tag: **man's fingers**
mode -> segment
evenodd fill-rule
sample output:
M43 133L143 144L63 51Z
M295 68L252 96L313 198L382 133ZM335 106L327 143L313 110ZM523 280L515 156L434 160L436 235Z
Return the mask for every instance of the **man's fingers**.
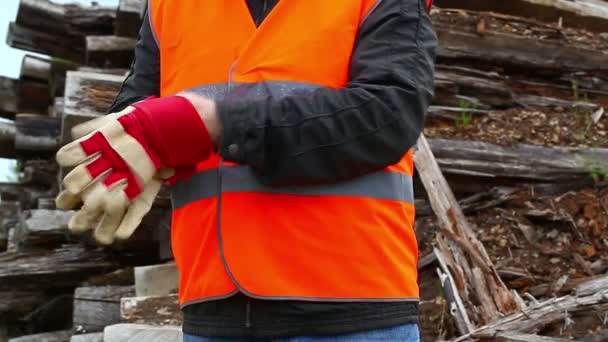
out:
M77 205L81 203L81 197L77 194L72 193L68 190L64 190L58 194L55 200L55 204L57 208L67 210L75 208Z
M144 188L144 191L137 197L133 201L129 207L120 225L116 231L115 236L118 239L124 240L130 237L140 224L143 218L150 210L154 200L161 188L161 182L152 179Z

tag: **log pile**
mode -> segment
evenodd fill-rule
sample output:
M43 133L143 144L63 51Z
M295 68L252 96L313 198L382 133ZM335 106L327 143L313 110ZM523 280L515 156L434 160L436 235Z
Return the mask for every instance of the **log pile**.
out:
M435 98L429 111L426 128L414 154L417 167L417 231L420 246L421 326L425 342L440 339L518 341L551 341L608 336L608 325L600 313L608 308L606 275L608 263L608 223L608 114L603 114L608 106L608 2L599 0L510 0L457 1L437 0L431 15L440 43L437 55ZM102 249L86 234L78 236L68 233L66 223L72 213L56 210L53 203L62 173L52 158L58 148L71 140L70 131L73 126L107 112L128 71L144 9L145 0L122 0L114 7L55 3L49 0L20 0L17 16L9 25L7 40L9 46L46 55L25 55L18 79L0 77L0 145L0 157L18 159L19 180L0 184L0 342L10 337L12 341L73 341L180 340L178 326L182 319L177 300L177 275L168 244L170 212L167 196L161 196L132 241Z

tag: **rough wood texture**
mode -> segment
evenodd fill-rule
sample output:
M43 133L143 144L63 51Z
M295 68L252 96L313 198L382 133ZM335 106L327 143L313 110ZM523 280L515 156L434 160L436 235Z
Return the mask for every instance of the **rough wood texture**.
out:
M122 297L128 297L134 295L134 290L132 286L100 286L98 287L82 287L76 288L74 295L74 302L73 325L82 331L93 332L102 331L105 326L121 322L120 311L120 301Z
M72 335L72 330L64 330L66 331L61 331L44 333L24 336L16 338L12 338L7 341L12 342L69 342Z
M133 58L136 39L132 38L113 36L86 36L86 64L90 66L109 68L113 67L124 68L129 68Z
M52 287L56 288L74 286L92 274L105 270L110 270L117 267L105 251L99 249L91 250L79 245L67 245L53 250L31 250L20 252L12 252L0 253L0 289L36 289Z
M124 320L129 323L137 323L159 325L179 325L183 322L182 312L179 305L177 295L173 294L174 295L162 296L132 297L121 298L121 315Z
M115 35L127 37L137 37L142 21L143 12L146 5L146 0L120 0L115 24Z
M25 211L21 214L20 221L17 231L13 238L17 239L16 244L22 248L26 246L28 247L39 246L52 246L68 240L68 229L67 225L69 220L73 215L75 211L36 209L38 210L29 210Z
M475 330L470 334L462 336L453 341L467 341L473 338L481 338L492 339L499 331L509 331L527 333L535 333L547 325L553 322L563 321L568 315L594 309L600 312L608 310L608 289L604 288L602 291L586 296L567 296L555 298L540 302L532 303L518 312L504 317L495 322L479 328Z
M84 61L85 44L84 40L84 36L69 36L63 37L48 33L44 31L37 31L14 23L10 23L6 41L8 46L18 49L59 57L78 62Z
M61 142L64 144L72 140L71 133L71 128L96 116L106 114L119 90L125 76L98 73L79 71L69 71L67 74L61 130Z
M140 297L149 296L159 296L168 295L172 293L177 293L179 280L179 275L175 263L169 263L165 264L135 267L134 272L136 296Z
M85 35L104 34L112 34L114 21L116 13L115 7L106 7L97 5L59 4L46 0L21 0L16 21L9 29L7 41L10 46L79 62L83 62L85 58Z
M13 79L1 76L0 77L0 117L12 119L17 110L17 81Z
M150 325L132 324L118 324L116 325L109 326L104 329L104 342L154 342L158 341L167 342L182 342L183 338L181 330L181 327L174 326L156 327Z
M78 71L70 71L67 73L64 106L64 115L84 115L93 116L105 114L111 105L124 79L124 76Z
M598 148L570 148L548 147L521 144L513 146L501 146L483 142L446 139L429 139L428 142L443 172L449 174L456 174L491 178L504 177L529 181L546 181L550 182L573 181L577 179L585 179L590 177L590 171L595 167L608 166L608 149Z
M455 284L470 319L473 327L485 325L495 320L498 315L507 315L520 309L520 300L503 283L485 249L470 226L441 172L429 145L425 138L422 134L418 141L414 157L419 176L427 192L431 206L436 214L441 231L437 236L438 248L454 278ZM461 330L461 334L469 332ZM484 304L483 308L477 304Z
M608 275L602 277L585 282L577 286L574 291L577 296L586 296L608 289Z
M536 335L519 333L515 332L500 332L494 337L493 341L500 342L562 342L571 341L568 339L566 339L551 337L540 336Z
M15 149L24 153L33 152L39 155L52 154L57 151L59 147L60 125L60 119L41 115L20 114L16 116L15 124L16 128L15 143Z
M505 26L510 26L521 18L507 17L495 14L460 10L433 9L432 14L433 24L439 39L439 46L437 52L440 61L446 59L465 59L481 61L491 65L507 65L523 67L531 69L576 70L592 70L601 71L604 76L608 70L608 65L605 61L608 54L605 46L600 47L585 43L580 39L570 39L566 33L557 28L550 28L530 22L524 23L529 27L527 32L540 32L540 35L526 35L520 32L503 30ZM479 30L481 21L483 24L484 30Z
M470 9L480 11L490 11L531 18L547 22L556 23L561 20L565 27L573 27L602 32L608 31L608 3L597 0L579 0L575 1L561 0L512 0L508 1L500 0L470 0L466 1L456 0L434 0L436 6L447 8L457 8Z

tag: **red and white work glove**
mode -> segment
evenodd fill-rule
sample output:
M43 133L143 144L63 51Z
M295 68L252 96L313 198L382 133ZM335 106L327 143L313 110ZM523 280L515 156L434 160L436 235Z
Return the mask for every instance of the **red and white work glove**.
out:
M100 221L95 228L94 236L100 243L109 244L116 238L125 239L131 235L149 210L161 186L161 178L172 176L172 168L187 168L206 158L213 151L213 144L202 117L188 99L180 96L149 99L135 104L122 111L83 124L74 128L75 135L90 132L85 136L65 146L57 152L57 161L62 167L75 167L63 180L65 190L56 198L58 208L70 209L82 201L82 209L68 222L71 231L80 232L90 229L95 222Z

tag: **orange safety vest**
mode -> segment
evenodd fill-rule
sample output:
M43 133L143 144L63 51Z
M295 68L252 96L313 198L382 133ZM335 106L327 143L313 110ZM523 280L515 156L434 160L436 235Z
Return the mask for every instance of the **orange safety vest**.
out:
M179 298L182 305L228 297L239 291L254 298L327 301L416 301L419 295L417 283L417 245L414 229L414 211L412 181L413 163L411 149L399 162L380 171L351 180L328 185L272 187L261 184L247 166L223 161L217 154L197 165L197 173L190 178L178 181L172 188L173 211L172 234L173 253L180 273ZM285 0L278 3L257 29L245 0L149 0L150 19L160 50L162 97L187 89L220 100L228 93L244 98L267 96L280 97L295 93L302 94L321 87L339 88L347 83L350 60L358 28L382 0Z

